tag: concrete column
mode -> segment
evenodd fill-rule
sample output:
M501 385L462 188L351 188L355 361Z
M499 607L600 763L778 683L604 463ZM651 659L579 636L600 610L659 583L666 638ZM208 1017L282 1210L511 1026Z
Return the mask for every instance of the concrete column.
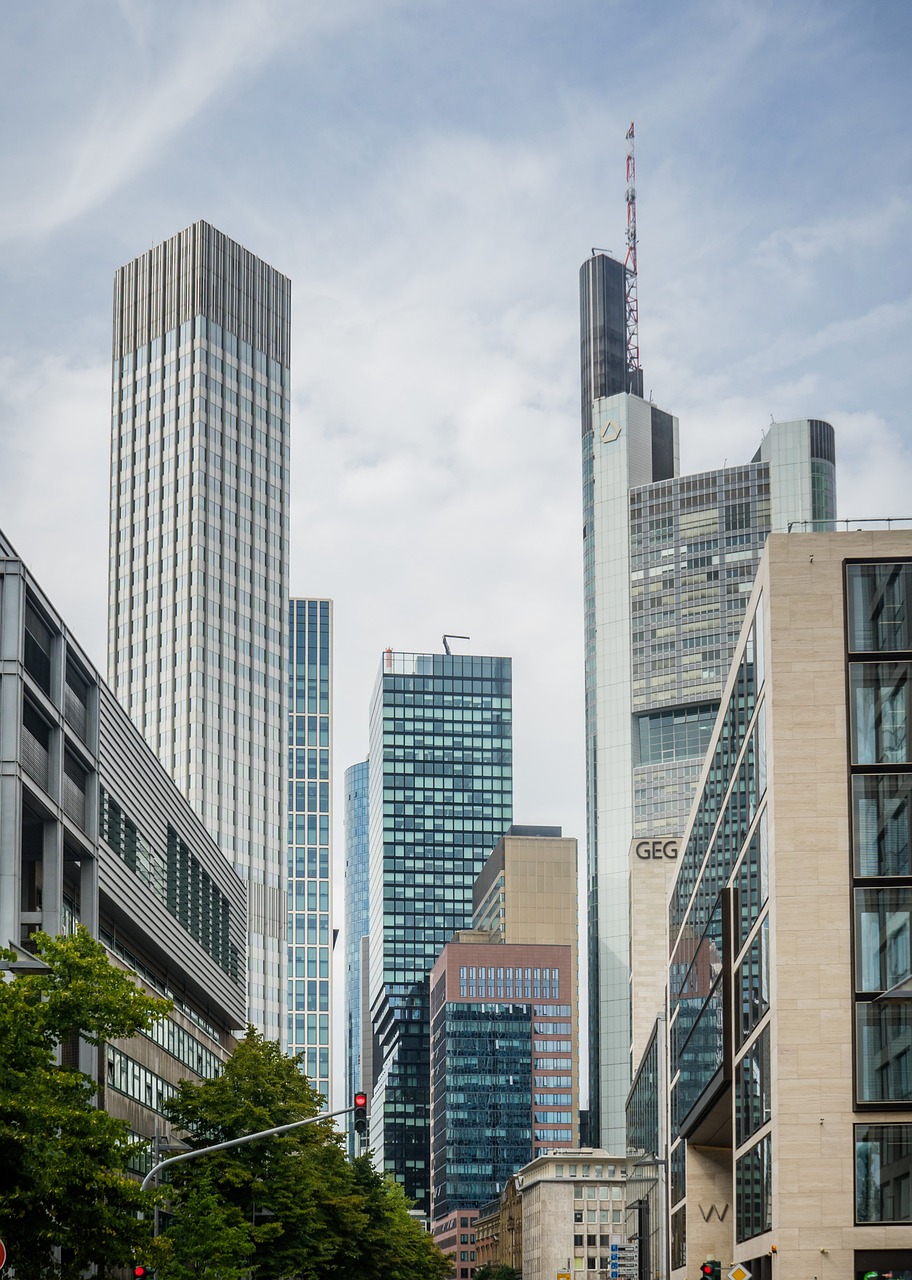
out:
M93 937L97 938L99 925L99 901L97 860L83 854L80 865L80 923L86 926Z
M21 891L21 828L20 783L14 772L2 772L0 776L0 946L7 946L10 941L18 943L20 930L19 919ZM11 682L11 677L0 678L0 693L5 682ZM6 770L11 767L4 761L2 768ZM0 722L3 718L3 712L0 708Z
M44 823L43 832L42 869L42 929L53 937L61 933L63 866L63 830L60 822L53 821Z

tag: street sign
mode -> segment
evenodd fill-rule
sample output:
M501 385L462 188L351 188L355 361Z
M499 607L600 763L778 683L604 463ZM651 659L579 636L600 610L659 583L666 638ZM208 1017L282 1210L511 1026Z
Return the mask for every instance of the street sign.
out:
M556 1275L556 1280L571 1280L571 1272L557 1272Z
M0 1240L0 1269L1 1271L7 1259L7 1250L2 1240Z
M743 1264L736 1263L727 1274L727 1280L751 1280L752 1274Z

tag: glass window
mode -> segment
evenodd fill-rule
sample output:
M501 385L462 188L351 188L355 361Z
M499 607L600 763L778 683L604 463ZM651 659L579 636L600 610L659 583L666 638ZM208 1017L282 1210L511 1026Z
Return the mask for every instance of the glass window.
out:
M852 779L853 793L853 842L855 875L860 876L912 875L912 775L857 775Z
M856 1006L856 1069L858 1101L862 1103L912 1102L912 1000L901 999L861 1003Z
M856 1219L858 1223L878 1222L912 1222L912 1123L898 1124L856 1125L855 1132Z
M736 1162L736 1232L738 1241L744 1241L771 1229L771 1138L767 1135Z
M853 762L859 764L886 763L907 763L912 761L910 750L910 663L850 663Z
M740 1145L771 1118L770 1089L770 1029L767 1025L736 1066L735 1090L736 1145Z
M686 1259L686 1208L681 1208L674 1213L671 1218L671 1266L673 1270L685 1265Z
M737 988L740 992L741 1016L738 1028L740 1045L758 1024L769 1008L769 984L768 921L767 916L737 971Z
M912 923L912 885L893 888L856 889L855 896L856 989L862 991L886 991L910 976L910 927Z
M847 565L847 587L849 622L849 646L852 651L895 651L912 649L909 602L912 597L912 564L906 563L889 564Z

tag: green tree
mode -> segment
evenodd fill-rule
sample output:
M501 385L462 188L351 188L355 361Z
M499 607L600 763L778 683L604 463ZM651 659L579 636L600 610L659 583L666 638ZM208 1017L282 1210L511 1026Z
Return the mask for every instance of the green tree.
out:
M503 1264L496 1264L488 1263L475 1271L475 1280L521 1280L520 1273L510 1266Z
M203 1185L214 1193L239 1233L243 1231L252 1247L247 1266L252 1280L333 1280L358 1276L360 1280L441 1280L449 1271L446 1261L412 1217L400 1189L380 1178L366 1158L349 1164L331 1119L173 1166L174 1192L178 1206ZM195 1084L185 1081L165 1108L175 1126L188 1133L191 1145L201 1147L319 1115L323 1102L296 1063L251 1028L229 1059L221 1076ZM170 1260L165 1266L191 1264L175 1223L164 1232ZM209 1238L212 1251L216 1249L221 1228L213 1216ZM173 1272L181 1280L194 1272Z
M236 1208L226 1205L210 1186L204 1174L189 1184L181 1198L175 1203L172 1221L165 1237L161 1238L156 1258L156 1267L161 1280L244 1280L249 1271L248 1261L255 1248L249 1228Z
M0 984L0 1231L18 1280L43 1280L77 1274L95 1264L101 1277L131 1262L148 1240L151 1225L136 1216L152 1202L124 1169L135 1146L126 1125L94 1107L95 1081L77 1070L56 1064L56 1049L78 1034L93 1045L140 1032L171 1006L142 992L130 975L109 965L104 949L81 927L74 936L57 938L36 934L37 954L50 966L49 972L20 974Z
M363 1205L364 1219L358 1238L359 1253L356 1269L349 1274L358 1275L358 1280L441 1280L452 1273L452 1265L436 1245L431 1237L409 1213L409 1204L400 1185L392 1179L383 1176L376 1170L370 1157L366 1155L355 1159L350 1166L355 1186Z

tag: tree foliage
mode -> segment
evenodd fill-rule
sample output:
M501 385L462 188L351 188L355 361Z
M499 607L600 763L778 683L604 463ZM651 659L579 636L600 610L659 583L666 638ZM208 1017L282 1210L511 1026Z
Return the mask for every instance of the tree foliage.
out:
M509 1265L488 1263L475 1271L475 1280L521 1280L519 1272Z
M136 1215L152 1201L124 1171L134 1145L126 1125L94 1107L95 1081L77 1070L56 1064L56 1049L77 1034L96 1046L111 1038L128 1037L147 1027L171 1006L142 992L130 975L110 966L104 949L81 927L74 936L57 938L36 934L38 955L51 967L49 972L19 974L0 984L0 1231L18 1280L45 1280L64 1275L77 1275L95 1264L101 1277L131 1262L149 1236L150 1226Z
M215 1205L236 1234L237 1258L246 1257L246 1272L255 1280L382 1280L440 1280L450 1272L448 1262L410 1214L400 1187L377 1174L367 1156L349 1163L330 1120L173 1166L176 1220L164 1233L167 1252L160 1265L161 1280L189 1280L189 1276L220 1276L220 1271L197 1269L206 1263L204 1230L196 1238L192 1257L181 1222L193 1218L187 1207L193 1198L207 1195L212 1257L224 1232ZM190 1134L189 1143L199 1147L320 1115L323 1102L293 1060L250 1029L227 1063L222 1076L195 1084L184 1081L166 1109L174 1125Z

